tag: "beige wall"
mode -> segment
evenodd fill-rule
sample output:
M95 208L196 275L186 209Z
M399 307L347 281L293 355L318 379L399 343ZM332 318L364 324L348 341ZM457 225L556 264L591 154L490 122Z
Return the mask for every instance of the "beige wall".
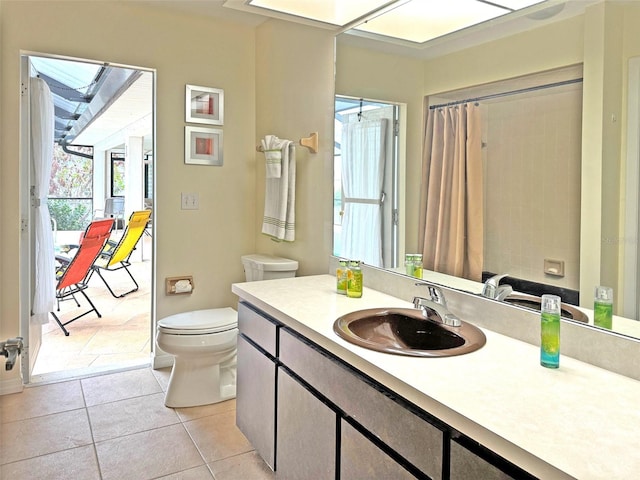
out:
M328 257L331 251L332 177L333 147L334 35L329 31L271 19L257 28L256 49L256 136L262 138L269 133L295 142L315 131L319 134L319 151L315 155L300 145L296 149L296 239L294 243L275 242L261 233L262 217L264 205L264 189L265 171L263 154L257 154L256 189L257 200L254 227L257 234L256 248L260 251L299 260L299 275L305 275L328 272Z
M256 46L256 29L244 25L117 2L6 1L2 1L1 148L1 238L0 339L19 334L19 201L19 64L21 52L38 52L149 68L157 70L156 146L156 184L154 238L156 245L156 318L193 309L234 305L237 300L230 290L231 283L245 280L239 256L259 250L270 251L301 260L300 274L326 273L330 246L323 221L329 215L331 192L329 155L332 135L333 59L333 38L325 32L280 25L276 28L266 25L259 31L260 45ZM263 208L261 159L255 149L259 137L269 132L296 139L313 131L320 131L321 153L313 156L300 153L297 196L299 234L296 243L284 246L262 239L258 227ZM225 90L224 167L184 165L184 106L185 84L217 87ZM191 296L167 297L164 293L164 277L178 275L193 275L196 288ZM199 192L200 210L193 211L180 210L180 192ZM0 372L0 381L18 374L17 368L8 373ZM311 53L310 59L300 60L306 51ZM303 63L304 71L292 68ZM256 48L262 58L257 63Z
M584 70L585 82L583 116L584 117L582 147L583 152L582 171L583 200L582 204L581 283L585 292L599 284L611 286L617 294L616 301L621 300L618 271L618 258L621 245L619 241L620 195L621 135L622 99L624 84L622 77L623 65L621 54L623 10L621 6L610 4L599 4L587 10L585 15ZM581 304L593 304L592 292L587 298L581 298Z
M483 150L485 207L484 228L484 270L537 282L578 290L580 265L580 199L582 88L573 86L540 92L536 95L504 97L484 104L486 132L486 146ZM544 259L564 260L564 277L557 277L544 274Z
M582 62L583 52L583 17L576 17L571 19L538 28L470 48L425 62L424 85L424 94L430 95L548 70Z
M629 59L640 56L640 31L637 27L640 23L640 4L636 4L625 7L620 21L622 26L622 41L620 59L622 89L620 128L621 133L620 166L620 201L624 202L628 196L625 187L627 176L626 160L627 156L627 141L628 117L626 108L629 100L627 81L629 77ZM624 252L625 248L637 248L637 235L632 238L626 238L624 219L625 213L621 204L619 244L621 249L618 259L618 277L621 282L624 275L625 261ZM620 298L619 304L625 299ZM637 302L637 293L635 301Z

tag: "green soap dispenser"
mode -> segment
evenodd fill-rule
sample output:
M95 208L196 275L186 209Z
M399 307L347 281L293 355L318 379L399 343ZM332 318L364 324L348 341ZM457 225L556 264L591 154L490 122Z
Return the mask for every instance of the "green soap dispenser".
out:
M540 359L541 365L547 368L559 368L560 356L560 321L561 301L560 297L555 295L546 294L542 296L541 315L541 336Z

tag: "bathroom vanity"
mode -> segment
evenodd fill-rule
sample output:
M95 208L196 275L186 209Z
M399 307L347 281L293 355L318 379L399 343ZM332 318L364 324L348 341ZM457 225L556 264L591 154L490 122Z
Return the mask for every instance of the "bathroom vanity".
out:
M539 348L483 328L488 342L480 350L456 357L418 358L377 352L359 347L339 338L332 329L336 318L356 310L380 307L413 307L408 301L366 288L361 299L351 299L335 293L335 278L331 274L233 285L233 292L239 296L238 317L240 334L238 345L237 425L280 478L348 479L363 478L501 479L552 478L637 478L640 467L640 455L633 446L636 432L640 431L640 382L564 356L559 370L548 370L539 365Z

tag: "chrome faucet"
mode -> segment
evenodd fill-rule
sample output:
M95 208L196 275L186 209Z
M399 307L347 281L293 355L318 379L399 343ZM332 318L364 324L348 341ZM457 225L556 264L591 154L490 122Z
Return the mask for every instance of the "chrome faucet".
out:
M508 274L503 274L501 275L496 275L491 277L486 280L483 287L482 294L485 297L495 299L499 301L502 301L509 295L513 292L513 288L509 284L502 285L498 285L501 279L508 276Z
M419 286L426 286L428 289L429 295L428 299L421 297L413 297L414 308L421 309L424 317L429 318L425 307L429 307L436 311L442 319L443 324L454 327L458 327L462 325L461 320L454 314L449 311L447 305L443 292L439 287L426 283L419 282L414 285Z
M442 306L446 308L447 306L445 298L443 293L441 289L434 285L418 282L420 283L416 283L416 286L425 286L428 288L429 296L429 300ZM415 298L414 300L414 306L415 304Z

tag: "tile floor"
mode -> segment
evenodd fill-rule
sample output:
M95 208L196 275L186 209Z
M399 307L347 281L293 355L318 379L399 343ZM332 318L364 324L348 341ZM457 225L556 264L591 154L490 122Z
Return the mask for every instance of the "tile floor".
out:
M0 396L0 479L41 480L144 480L148 479L219 480L273 479L274 475L235 425L235 400L200 407L173 409L164 407L163 398L171 369L152 370L147 367L122 372L29 387L19 394Z

